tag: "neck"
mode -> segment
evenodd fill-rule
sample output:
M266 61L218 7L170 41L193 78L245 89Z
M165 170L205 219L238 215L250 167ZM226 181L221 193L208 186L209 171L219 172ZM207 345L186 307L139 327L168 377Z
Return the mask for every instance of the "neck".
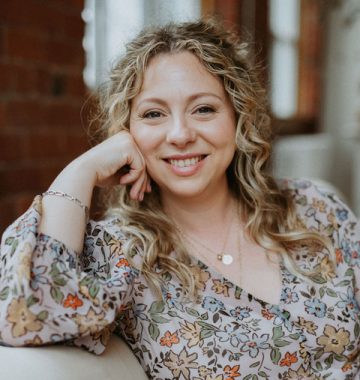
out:
M165 196L162 197L162 201L166 212L183 231L188 233L202 235L210 232L213 230L218 231L220 226L222 226L227 219L234 205L234 198L227 186L225 191L218 192L215 194L210 195L208 194L194 198L176 198Z

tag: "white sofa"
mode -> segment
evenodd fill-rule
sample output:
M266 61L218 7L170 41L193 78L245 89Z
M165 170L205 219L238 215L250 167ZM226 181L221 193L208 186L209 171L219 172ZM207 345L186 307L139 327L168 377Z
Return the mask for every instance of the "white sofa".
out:
M273 164L274 173L276 178L311 178L321 182L327 183L327 187L331 190L335 189L355 213L360 218L360 135L352 138L347 138L336 136L330 133L318 133L316 134L281 136L277 139L274 145Z
M78 348L62 346L52 346L32 348L16 348L0 346L0 380L126 380L144 380L148 379L136 358L128 347L120 338L113 335L105 352L100 357Z

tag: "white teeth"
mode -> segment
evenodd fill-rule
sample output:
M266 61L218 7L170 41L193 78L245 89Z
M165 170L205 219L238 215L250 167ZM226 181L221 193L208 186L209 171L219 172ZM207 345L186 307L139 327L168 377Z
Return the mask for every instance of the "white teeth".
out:
M183 160L179 160L171 159L169 160L172 166L173 165L179 167L187 167L193 165L194 165L200 161L201 159L200 155L199 157L195 157Z

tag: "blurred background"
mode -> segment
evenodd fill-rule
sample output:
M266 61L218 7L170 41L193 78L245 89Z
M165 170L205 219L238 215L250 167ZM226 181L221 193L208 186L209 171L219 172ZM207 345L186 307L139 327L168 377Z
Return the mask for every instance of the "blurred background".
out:
M339 191L359 217L360 210L360 0L26 0L0 0L0 232L27 208L35 195L45 191L59 171L71 160L88 148L87 121L81 114L84 103L93 89L105 78L109 68L123 50L127 40L132 37L145 25L193 19L203 15L217 15L226 25L235 29L246 40L251 40L252 59L264 67L262 79L268 90L273 124L278 133L274 146L273 169L277 177L308 177L327 182Z

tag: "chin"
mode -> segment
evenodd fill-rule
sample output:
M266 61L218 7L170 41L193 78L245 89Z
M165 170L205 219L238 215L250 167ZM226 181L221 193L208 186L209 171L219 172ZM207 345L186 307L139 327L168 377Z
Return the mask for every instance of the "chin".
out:
M162 195L169 196L173 198L187 198L185 199L197 198L205 193L207 188L209 188L205 185L199 186L194 186L194 184L188 184L188 187L185 183L183 186L170 186L172 187L166 186L158 186Z

